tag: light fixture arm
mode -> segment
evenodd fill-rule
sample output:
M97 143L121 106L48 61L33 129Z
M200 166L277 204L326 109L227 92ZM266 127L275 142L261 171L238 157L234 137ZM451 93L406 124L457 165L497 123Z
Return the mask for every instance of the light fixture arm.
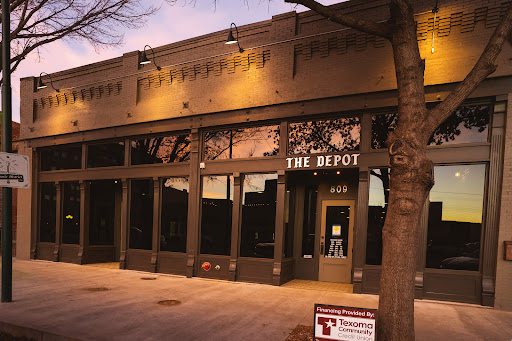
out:
M39 78L39 83L37 84L41 85L45 85L44 84L42 81L42 75L44 74L49 77L50 81L50 84L53 89L57 92L59 92L61 91L53 86L53 81L51 77L48 73L44 72L41 72Z
M148 46L151 50L152 54L152 61L155 66L159 72L161 69L161 67L156 64L155 59L155 55L154 51L152 47L148 45L147 44L144 48L144 52L143 50L144 55L146 55L146 49Z
M239 34L238 29L235 23L231 23L230 28L230 30L231 32L233 25L235 28L237 36L236 37L237 43L239 50L240 53L243 53L244 51L244 49L240 47L239 40Z

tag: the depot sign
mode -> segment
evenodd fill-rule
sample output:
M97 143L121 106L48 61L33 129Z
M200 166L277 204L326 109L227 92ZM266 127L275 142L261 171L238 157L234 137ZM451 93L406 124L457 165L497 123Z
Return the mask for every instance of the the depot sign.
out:
M303 156L301 157L292 157L286 158L287 164L287 169L296 168L308 168L312 167L316 168L357 166L358 164L358 158L361 154L346 154L342 155L336 154L334 155Z
M315 314L314 337L314 341L328 341L332 340L345 341L357 340L364 341L372 341L376 340L376 318L377 310L326 305L315 304Z

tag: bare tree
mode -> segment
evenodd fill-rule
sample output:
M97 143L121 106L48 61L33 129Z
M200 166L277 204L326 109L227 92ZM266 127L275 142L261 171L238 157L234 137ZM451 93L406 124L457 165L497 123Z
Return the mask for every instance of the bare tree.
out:
M87 41L97 48L104 46L115 46L121 44L123 35L119 32L120 28L137 28L145 24L148 17L156 12L159 8L152 6L143 6L141 0L10 0L11 20L11 71L14 71L30 52L37 51L41 46L63 38L68 38Z
M426 157L426 147L437 127L448 118L475 89L481 82L496 70L495 61L507 39L512 40L512 3L501 19L477 63L467 76L446 98L443 102L431 109L427 108L425 101L424 78L425 63L420 56L412 0L389 0L390 18L384 22L376 22L354 17L324 6L313 0L285 0L285 2L301 4L333 22L376 36L383 37L391 42L394 56L398 94L398 116L397 127L387 138L390 172L390 190L387 217L383 230L383 251L380 290L378 332L379 339L388 341L399 340L414 340L414 283L419 220L426 199L434 183L432 162Z

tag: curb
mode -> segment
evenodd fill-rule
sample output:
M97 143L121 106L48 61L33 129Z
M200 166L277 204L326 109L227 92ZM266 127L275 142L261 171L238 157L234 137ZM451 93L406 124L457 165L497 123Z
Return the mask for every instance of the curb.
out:
M82 341L82 340L48 332L31 328L0 321L0 332L7 334L16 338L26 338L30 340L41 341Z

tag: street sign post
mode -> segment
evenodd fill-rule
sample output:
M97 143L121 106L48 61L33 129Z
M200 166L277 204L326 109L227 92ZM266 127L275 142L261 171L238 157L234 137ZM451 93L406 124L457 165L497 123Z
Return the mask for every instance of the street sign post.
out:
M10 47L11 49L10 30L10 9L11 1L7 0L1 0L2 34L2 117L2 130L1 143L2 151L9 153L12 151L12 100L11 77L11 60ZM12 302L12 188L4 187L2 191L2 265L1 302Z

